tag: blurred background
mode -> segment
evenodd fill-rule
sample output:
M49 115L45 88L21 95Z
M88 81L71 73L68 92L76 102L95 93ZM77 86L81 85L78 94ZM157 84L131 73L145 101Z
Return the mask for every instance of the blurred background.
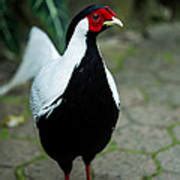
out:
M66 31L72 17L80 10L84 7L92 3L109 5L118 15L125 25L124 29L113 28L100 36L99 41L102 52L108 65L115 77L121 97L121 115L120 120L111 142L102 154L95 160L93 168L94 179L115 180L137 180L148 180L152 179L159 180L180 180L180 174L180 92L180 19L180 1L176 0L119 0L114 1L96 0L98 1L88 0L84 1L80 0L0 0L0 180L38 180L61 179L62 175L55 163L46 156L41 148L37 139L29 109L29 103L28 99L30 86L31 83L24 83L20 86L16 87L17 78L12 87L7 84L13 77L22 61L23 55L31 28L37 26L45 31L49 36L55 45L59 52L63 53L64 49ZM80 180L84 178L82 165L77 159L77 165L73 173L73 179ZM28 74L32 67L22 73Z
M125 29L133 29L142 32L144 36L148 36L148 25L171 21L175 21L178 17L180 3L175 0L150 0L152 1L144 0L130 0L112 1L114 2L100 0L96 1L91 0L83 1L78 0L75 4L72 0L44 0L46 1L38 0L0 0L0 18L1 22L0 27L0 42L1 50L0 54L1 60L5 59L10 60L20 60L21 55L25 45L29 31L32 26L37 26L43 29L48 32L49 36L52 38L58 49L62 52L64 47L64 39L66 30L69 23L72 17L80 10L84 7L89 4L96 3L106 4L111 6L117 13L126 24Z

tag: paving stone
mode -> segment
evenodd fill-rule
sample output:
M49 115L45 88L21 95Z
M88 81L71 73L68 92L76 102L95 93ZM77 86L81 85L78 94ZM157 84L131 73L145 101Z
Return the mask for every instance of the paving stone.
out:
M160 104L160 105L164 104L168 105L172 107L179 107L180 105L180 95L179 93L180 85L170 84L160 84L158 85L152 84L152 86L145 86L141 89L143 89L143 91L148 98L149 101L155 103Z
M171 85L170 87L170 85L167 87L170 93L168 94L170 94L169 98L169 102L171 106L176 107L180 107L180 92L179 94L180 85Z
M159 153L159 155L157 157L159 161L160 161L163 168L164 169L168 171L174 172L176 173L180 173L180 145L176 145L176 146L169 149L163 152Z
M61 171L55 162L51 160L42 160L40 161L34 162L34 163L30 165L25 168L25 175L27 178L27 180L48 180L53 179L51 180L59 179L63 179L63 175Z
M74 180L78 180L76 179L81 180L85 180L86 179L85 176L86 176L85 173L85 167L81 159L82 158L78 158L74 161L72 173L72 178L70 179Z
M105 156L97 158L94 162L93 164L93 168L95 176L95 180L103 179L106 180L129 180L131 179L136 180L140 180L144 176L150 175L155 172L155 166L151 158L148 157L143 155L131 154L120 152L115 152L107 154Z
M29 119L26 121L27 122L15 128L11 128L10 127L9 132L12 137L13 139L13 137L20 138L29 138L34 139L38 137L37 135L37 131L34 123L32 119Z
M117 69L117 66L118 62L117 62L119 59L120 58L126 53L130 46L131 45L127 43L123 43L123 45L119 44L119 40L116 38L109 38L107 39L99 42L100 44L102 54L106 62L106 63L109 68L109 69L114 70L112 69Z
M174 129L174 132L176 137L180 142L180 126L176 126Z
M126 115L123 111L121 111L116 125L116 129L121 129L125 127L127 127L130 122Z
M158 83L157 80L150 72L146 71L143 72L137 69L138 70L127 69L123 69L121 72L116 75L117 79L120 84L120 86L124 86L124 85L130 88L137 88L148 87L152 85L152 84L156 85Z
M30 165L25 168L25 175L27 178L27 180L49 180L64 179L64 175L62 171L56 163L56 162L50 159L46 159L46 160L37 161ZM84 166L81 160L79 158L74 162L73 167L73 169L71 175L71 179L74 180L83 180L85 179Z
M154 104L150 103L149 104L142 106L135 106L127 108L128 111L132 118L138 123L145 125L151 125L157 127L157 126L162 127L166 127L170 125L174 122L176 122L176 120L174 118L174 113L172 109L167 106L163 105L159 106L158 104L152 103Z
M1 164L8 166L16 166L31 160L34 157L38 156L40 153L39 148L35 145L31 143L26 141L10 140L2 141L0 141L0 160Z
M174 62L174 61L179 59L177 56L176 59L174 54L172 54L173 58L171 63L169 63L167 68L165 68L158 72L159 75L163 80L168 81L173 83L174 81L175 85L177 83L179 84L180 83L180 79L179 76L176 75L179 74L179 66L180 66L179 62Z
M168 102L169 97L169 93L165 87L159 84L153 84L150 86L146 86L142 87L142 90L145 95L148 99L148 101L152 103L156 103L161 105L163 104L167 104Z
M24 106L23 108L22 104L13 104L1 102L0 105L0 122L2 122L2 120L7 119L7 115L21 115L24 110Z
M166 96L166 104L170 105L168 106L176 107L174 108L180 107L180 95L179 91L180 87L180 84L173 84L167 83L160 88L162 89L159 89L159 92L161 92L165 94L166 94L167 98Z
M175 23L170 25L166 23L164 23L159 26L155 26L149 29L150 34L151 32L152 37L151 42L153 47L160 50L161 52L164 48L164 50L173 50L178 48L179 42L179 35L180 25L179 23ZM148 40L147 42L149 42Z
M163 172L163 173L152 179L155 180L180 180L180 174L175 173Z
M175 109L174 112L174 119L178 122L180 122L180 115L179 117L180 113L180 107L179 107Z
M16 180L15 173L14 175L14 170L9 168L0 168L0 180Z
M134 150L140 150L148 152L154 152L160 149L165 146L169 145L171 143L171 139L166 131L166 130L156 128L152 127L142 126L132 125L124 129L121 129L117 130L116 135L114 138L120 148L122 148Z
M137 88L131 88L124 86L120 88L120 92L121 102L122 106L128 107L140 104L144 104L145 102L144 96L143 95L139 89Z
M149 43L150 42L146 43L146 40L143 44L139 44L137 48L136 46L136 53L126 59L124 67L125 71L126 70L130 71L135 74L138 72L139 75L140 73L143 78L143 75L147 73L147 72L150 73L153 78L149 79L152 80L148 83L151 83L156 79L153 72L158 72L158 70L168 66L169 64L162 58L162 54L166 53L162 50L160 51L151 47L149 47L153 45ZM151 48L151 53L149 53L149 48ZM144 48L144 43L145 43L147 47L145 47ZM143 57L142 54L145 54Z

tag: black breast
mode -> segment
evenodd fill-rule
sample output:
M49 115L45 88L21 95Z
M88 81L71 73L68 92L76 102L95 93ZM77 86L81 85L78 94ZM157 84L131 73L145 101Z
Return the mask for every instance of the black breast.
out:
M110 139L112 132L114 126L115 126L118 116L118 109L113 98L112 93L110 89L107 81L103 63L96 48L88 50L79 67L75 68L66 90L62 97L62 101L59 107L58 106L46 120L45 117L41 117L38 123L39 130L42 143L45 149L50 156L57 160L57 157L61 159L66 156L70 156L73 158L79 155L89 158L93 156L104 148Z

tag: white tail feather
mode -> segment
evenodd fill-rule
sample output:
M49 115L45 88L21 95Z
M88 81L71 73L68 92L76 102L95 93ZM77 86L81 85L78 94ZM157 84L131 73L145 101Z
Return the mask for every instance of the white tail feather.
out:
M55 59L59 59L60 55L49 38L46 34L46 33L36 27L33 27L30 33L30 37L27 46L22 62L19 67L17 71L11 80L6 84L0 87L0 95L4 95L5 94L13 88L19 85L23 84L36 76L42 67L51 61Z

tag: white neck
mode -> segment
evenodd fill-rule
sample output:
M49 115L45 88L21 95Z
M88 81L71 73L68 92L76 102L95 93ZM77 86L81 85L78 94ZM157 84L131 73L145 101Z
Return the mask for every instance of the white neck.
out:
M85 19L84 19L80 21L75 29L70 41L66 50L63 56L64 60L71 61L72 64L76 63L79 64L84 56L86 52L87 48L86 42L88 30L89 29L88 20L86 17Z

